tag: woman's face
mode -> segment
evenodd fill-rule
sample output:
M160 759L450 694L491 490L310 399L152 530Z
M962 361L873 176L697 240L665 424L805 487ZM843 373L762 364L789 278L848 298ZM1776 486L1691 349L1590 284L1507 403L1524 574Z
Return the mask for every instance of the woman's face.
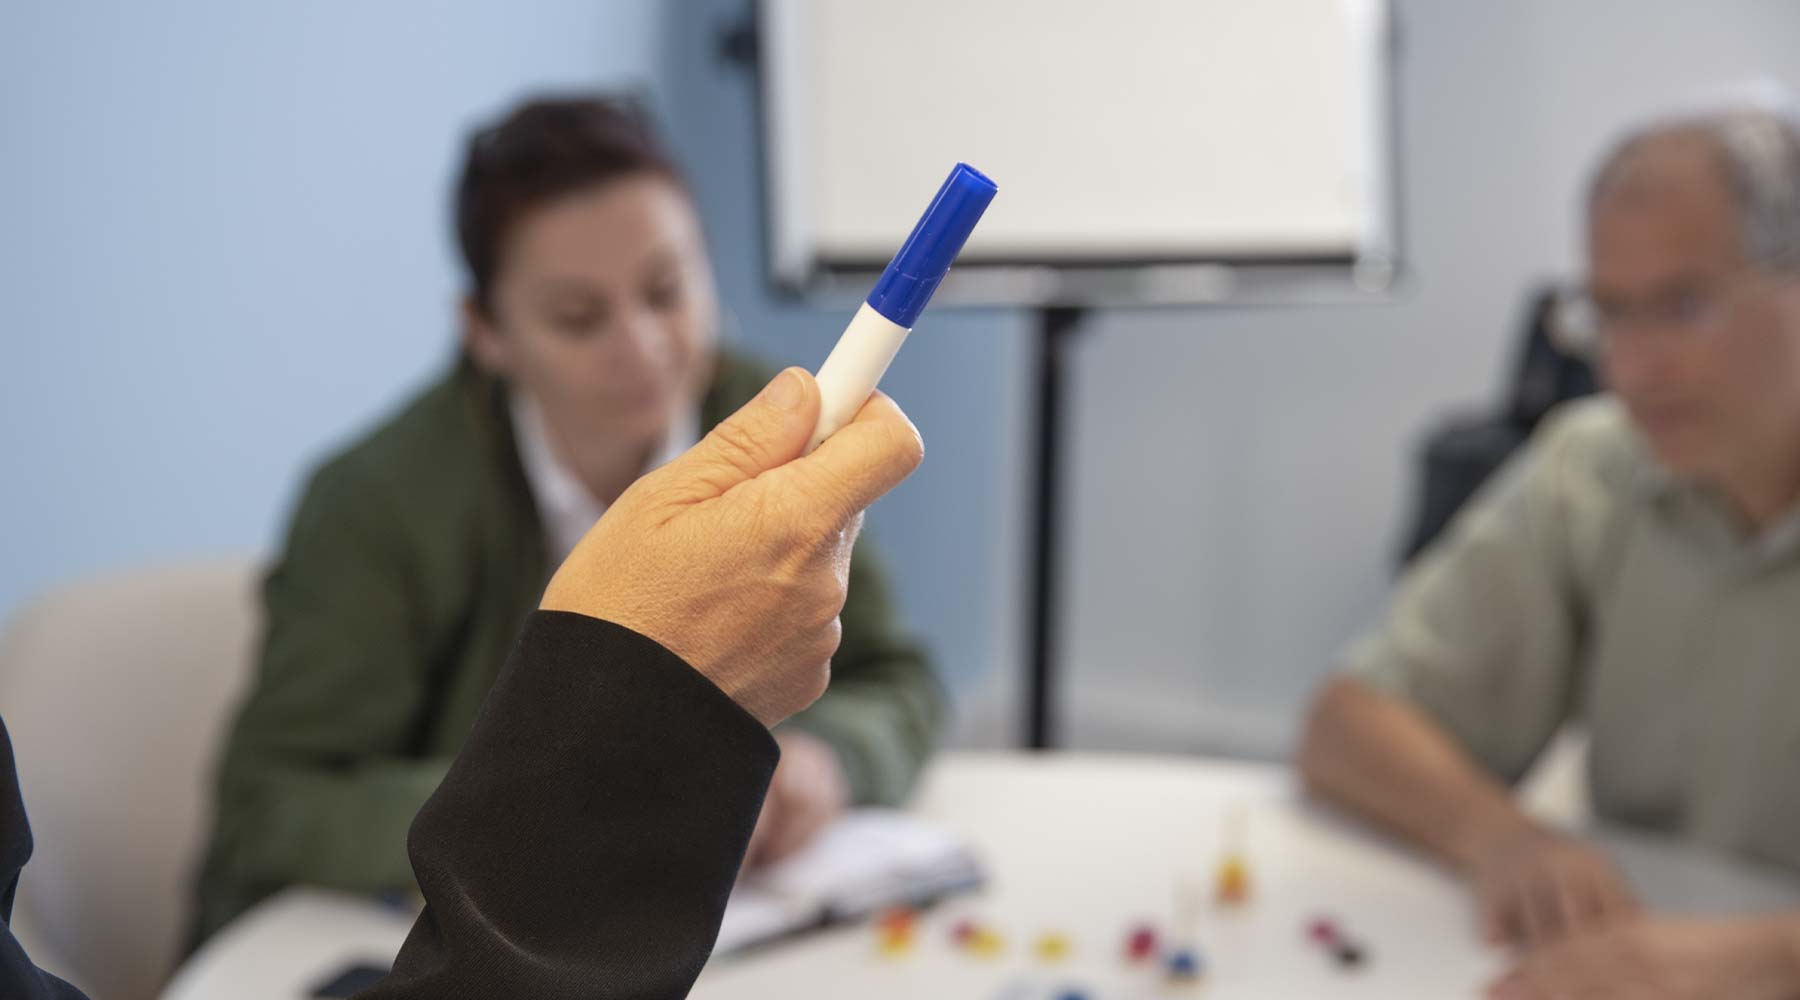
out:
M693 407L711 377L718 308L700 226L690 198L675 182L649 172L614 181L555 200L516 222L502 247L491 293L491 316L471 304L465 308L467 342L478 364L536 400L557 453L591 489L605 489L605 480L618 475L621 456L661 446L682 409Z

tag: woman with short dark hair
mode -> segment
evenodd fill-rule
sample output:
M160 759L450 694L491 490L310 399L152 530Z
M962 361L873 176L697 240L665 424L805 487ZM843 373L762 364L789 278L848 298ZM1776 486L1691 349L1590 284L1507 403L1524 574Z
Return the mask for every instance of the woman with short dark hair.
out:
M405 848L407 827L460 748L522 622L536 605L549 574L593 522L638 477L684 449L760 390L769 374L717 345L719 311L700 221L682 177L641 113L622 101L578 98L529 102L472 137L456 194L456 234L467 271L461 352L448 374L314 474L294 514L285 552L265 584L268 628L254 688L239 713L220 765L215 827L200 879L196 943L278 889L298 882L372 894L413 889ZM783 752L748 858L751 865L790 854L849 804L897 804L908 793L939 732L943 696L922 654L897 628L885 583L865 544L854 558L830 692L777 733Z

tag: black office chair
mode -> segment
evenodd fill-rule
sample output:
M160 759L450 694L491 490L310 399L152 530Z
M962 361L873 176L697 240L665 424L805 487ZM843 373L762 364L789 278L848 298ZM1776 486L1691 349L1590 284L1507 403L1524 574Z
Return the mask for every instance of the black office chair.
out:
M1402 568L1438 536L1464 504L1519 446L1526 442L1545 414L1560 403L1598 392L1598 380L1590 361L1567 350L1554 329L1563 295L1557 287L1547 287L1534 293L1527 311L1521 355L1509 398L1499 413L1462 415L1446 420L1426 437L1420 454L1421 488L1412 528L1399 559Z

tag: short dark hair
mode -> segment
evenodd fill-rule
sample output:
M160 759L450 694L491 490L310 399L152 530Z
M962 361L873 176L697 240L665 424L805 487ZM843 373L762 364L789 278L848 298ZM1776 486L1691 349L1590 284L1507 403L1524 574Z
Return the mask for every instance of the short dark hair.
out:
M502 247L512 228L526 215L553 200L587 188L639 174L657 174L685 186L676 163L659 140L647 112L633 99L607 96L572 96L533 99L515 108L500 121L478 128L470 137L455 195L456 236L467 272L470 296L482 311L491 314L491 295Z

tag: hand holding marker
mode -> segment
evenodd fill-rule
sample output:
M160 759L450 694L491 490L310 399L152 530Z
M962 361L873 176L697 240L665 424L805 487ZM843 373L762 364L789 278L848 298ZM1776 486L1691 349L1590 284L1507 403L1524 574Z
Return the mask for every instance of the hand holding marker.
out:
M822 402L819 421L807 448L809 453L833 433L852 420L866 402L997 191L994 182L965 163L958 162L817 373Z

